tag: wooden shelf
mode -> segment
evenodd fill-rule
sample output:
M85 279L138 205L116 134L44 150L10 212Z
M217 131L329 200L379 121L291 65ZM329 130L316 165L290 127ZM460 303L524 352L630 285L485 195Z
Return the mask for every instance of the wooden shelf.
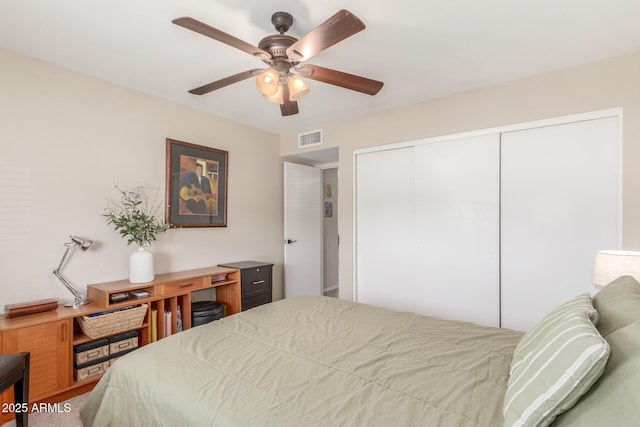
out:
M164 297L183 294L197 290L211 288L230 287L227 291L234 292L236 287L240 292L240 279L239 270L231 268L219 267L209 267L200 269L157 275L152 282L141 284L132 284L125 280L89 285L87 291L89 300L106 309L115 308L130 305L134 302L139 303L154 301ZM150 297L140 298L130 298L123 302L112 303L110 299L111 294L129 292L140 288L150 293ZM233 314L240 311L240 300L235 301L232 294L228 301ZM226 280L212 282L212 278L222 276L226 275Z
M91 303L77 308L59 307L55 310L9 319L4 315L0 315L0 353L31 352L30 402L58 402L91 390L101 376L92 377L81 381L73 381L73 346L95 340L82 333L76 318L130 305L147 304L148 309L141 327L118 332L138 330L138 346L149 344L151 327L150 314L152 308L172 311L172 334L177 332L176 312L179 304L181 308L183 330L191 328L191 292L203 289L216 288L216 299L227 305L227 316L241 311L240 270L231 268L219 267L204 268L157 275L152 282L141 284L132 284L125 280L87 285L87 295ZM126 301L110 303L110 294L130 291L143 288L150 296L142 298L130 298ZM12 387L0 395L0 404L13 401L13 391ZM11 414L0 414L0 424L13 418ZM212 282L212 278L219 277L225 275L226 280Z

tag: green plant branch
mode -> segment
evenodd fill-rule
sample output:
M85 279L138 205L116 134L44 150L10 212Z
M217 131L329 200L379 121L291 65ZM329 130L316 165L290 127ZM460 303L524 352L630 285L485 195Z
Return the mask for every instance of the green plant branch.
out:
M105 217L108 224L113 225L115 230L118 231L122 238L127 240L127 245L134 243L141 247L147 245L156 240L157 236L167 230L169 226L155 216L159 205L154 201L150 208L142 184L131 189L123 189L117 186L114 187L121 193L121 203L108 202L103 215Z

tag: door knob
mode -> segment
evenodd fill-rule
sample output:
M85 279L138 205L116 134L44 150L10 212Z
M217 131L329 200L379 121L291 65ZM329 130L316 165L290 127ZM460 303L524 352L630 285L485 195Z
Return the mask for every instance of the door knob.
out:
M287 239L286 241L285 239L285 244L291 244L297 242L297 240L295 240Z

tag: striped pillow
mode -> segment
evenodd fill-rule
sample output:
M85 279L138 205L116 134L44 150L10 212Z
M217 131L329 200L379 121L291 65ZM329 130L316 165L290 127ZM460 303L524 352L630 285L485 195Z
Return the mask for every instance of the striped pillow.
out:
M519 343L513 356L512 365L520 363L524 357L534 349L539 348L542 337L549 333L549 329L555 327L560 319L575 312L586 312L594 326L597 326L599 321L599 314L593 306L591 295L587 292L564 303L556 308L542 319L534 329L525 334Z
M582 395L594 384L604 371L610 352L609 345L600 335L586 312L582 310L576 310L549 322L543 321L542 330L536 333L537 347L524 355L518 355L518 361L512 362L503 409L504 426L547 426L560 414L573 406ZM516 353L522 350L519 345L516 349ZM525 346L529 349L531 341ZM537 325L533 332L539 329Z

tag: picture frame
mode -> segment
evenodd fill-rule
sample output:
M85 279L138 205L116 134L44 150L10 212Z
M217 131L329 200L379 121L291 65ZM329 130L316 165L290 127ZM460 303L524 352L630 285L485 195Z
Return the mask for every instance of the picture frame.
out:
M324 217L327 218L332 218L333 216L333 206L332 202L325 202L324 205Z
M166 143L166 195L165 222L172 228L195 227L227 227L228 151L213 148L167 138Z

